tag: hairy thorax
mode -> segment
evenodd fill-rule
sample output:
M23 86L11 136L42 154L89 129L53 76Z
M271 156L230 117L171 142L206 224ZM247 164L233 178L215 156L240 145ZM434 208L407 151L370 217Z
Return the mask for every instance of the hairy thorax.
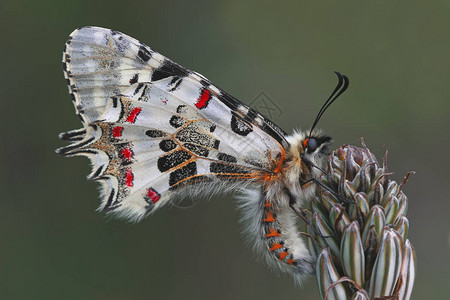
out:
M311 198L315 191L316 185L313 180L319 177L324 166L325 158L329 153L328 146L332 140L329 137L321 135L317 130L309 134L305 132L295 132L291 135L286 137L289 145L286 149L286 156L282 165L282 169L277 179L272 181L267 187L268 192L273 194L275 198L279 199L276 204L284 207L293 204L297 206L301 206L303 201ZM308 143L308 139L314 139L320 142L318 147L313 151L309 151L307 147Z

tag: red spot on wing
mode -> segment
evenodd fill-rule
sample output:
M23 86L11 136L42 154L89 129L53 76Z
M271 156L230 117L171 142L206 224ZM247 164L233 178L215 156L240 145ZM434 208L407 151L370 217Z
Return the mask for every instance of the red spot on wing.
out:
M131 170L127 170L126 173L125 184L130 187L133 187L133 184L134 176Z
M154 204L155 203L160 199L160 194L153 189L154 188L149 188L147 194L147 195L151 200Z
M208 104L208 103L211 98L211 93L207 88L203 89L202 93L198 99L196 104L194 105L199 109L205 108Z
M140 107L135 107L137 108L133 108L131 112L127 118L126 121L131 123L135 123L137 117L140 112L141 112L142 108Z
M133 154L132 150L128 148L126 148L121 151L121 156L125 159L130 160Z
M116 137L121 137L122 135L123 127L119 126L115 126L112 131L113 136Z

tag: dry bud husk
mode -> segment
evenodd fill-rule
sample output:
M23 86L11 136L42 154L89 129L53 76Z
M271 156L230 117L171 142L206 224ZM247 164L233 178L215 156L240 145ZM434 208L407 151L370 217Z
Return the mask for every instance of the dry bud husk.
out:
M326 171L320 178L322 185L317 190L317 197L311 201L311 220L308 226L308 244L311 254L316 257L316 272L319 290L323 299L410 299L415 275L415 256L414 249L407 238L409 223L406 214L408 205L407 198L401 189L408 179L411 171L400 185L388 178L386 155L381 166L362 140L362 148L346 145L342 146L330 155Z

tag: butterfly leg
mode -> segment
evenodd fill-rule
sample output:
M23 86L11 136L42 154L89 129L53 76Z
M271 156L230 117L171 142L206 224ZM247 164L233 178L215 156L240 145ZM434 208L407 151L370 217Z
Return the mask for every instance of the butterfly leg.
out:
M310 216L308 216L305 212L305 210L300 209L300 210L295 207L295 203L296 203L295 199L291 193L286 187L285 190L285 191L289 198L289 206L299 218L303 220L308 227L318 235L323 238L328 238L333 236L325 236L315 230L310 221Z

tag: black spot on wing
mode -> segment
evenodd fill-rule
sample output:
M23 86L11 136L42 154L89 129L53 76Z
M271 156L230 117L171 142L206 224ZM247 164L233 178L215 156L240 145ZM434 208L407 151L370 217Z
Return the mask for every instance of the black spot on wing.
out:
M86 130L84 129L82 130L75 130L63 133L62 132L59 136L60 139L65 140L71 141L76 140L81 140L84 136L86 134Z
M130 79L129 83L131 84L135 84L134 83L138 82L139 75L137 73Z
M211 148L218 149L220 142L220 140L215 139L213 136L199 132L197 127L194 125L188 126L179 130L176 134L176 139L181 142L186 143L190 143L202 146Z
M179 78L187 76L190 72L186 69L167 59L166 59L158 69L154 70L151 80L153 81L157 81L168 77L174 76Z
M265 164L263 163L265 162L258 161L254 159L251 159L247 158L243 160L245 161L245 162L256 167L261 168L268 168L269 166Z
M246 136L251 132L253 131L252 125L233 115L230 123L232 131L242 136Z
M172 127L176 128L180 127L185 124L185 120L182 117L174 115L174 117L173 115L169 121L169 123Z
M174 86L168 91L173 92L178 89L183 80L182 78L173 77L173 78L170 83L170 85Z
M102 166L100 167L99 167L91 177L91 178L95 178L99 176L101 174L103 170L103 166Z
M179 150L163 156L158 159L157 165L160 172L165 172L183 163L188 160L192 157L188 152L181 150Z
M147 48L145 45L141 44L139 48L138 55L142 61L146 63L147 62L149 61L151 57L151 53Z
M64 155L63 156L67 155L74 154L73 151L77 149L81 148L87 145L93 141L96 138L92 137L81 143L74 144L61 148L60 147L57 151L58 154Z
M177 108L177 113L185 113L187 109L187 106L185 105L179 105Z
M94 154L92 155L100 154L96 151L90 150L86 150L82 149L83 150L78 150L71 153L74 154ZM90 177L89 179L91 179Z
M232 163L236 163L237 161L236 157L233 156L228 154L222 153L220 153L217 155L217 159L225 162Z
M139 83L133 94L134 95L136 95L144 85L143 83Z
M165 140L162 140L159 144L160 149L165 152L168 152L175 149L177 146L177 145L173 140L169 139Z
M116 189L112 188L110 193L108 197L108 199L103 209L104 211L110 209L112 205L114 198L115 194L115 190Z
M160 130L152 129L153 130L148 130L144 133L148 136L152 138L166 137L167 135L168 134Z
M175 185L181 181L193 176L197 174L197 169L196 162L191 162L185 166L170 173L169 179L169 183L170 187Z
M146 84L145 84L141 94L138 99L138 101L148 101L147 90L148 92L149 86ZM133 93L136 94L136 93L137 92Z
M243 174L248 173L247 170L244 169L236 166L225 164L224 163L212 162L210 165L210 171L213 173L220 173L218 174L224 173L239 174Z
M112 97L113 104L113 108L117 108L118 102L118 98L116 97Z
M197 155L205 157L208 157L209 153L209 151L207 148L197 145L189 143L185 143L184 145L183 143L183 147Z

